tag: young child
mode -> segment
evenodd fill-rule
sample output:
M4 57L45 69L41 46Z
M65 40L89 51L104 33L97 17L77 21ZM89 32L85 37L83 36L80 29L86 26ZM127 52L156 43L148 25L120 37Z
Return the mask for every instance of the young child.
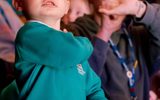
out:
M67 13L69 6L69 0L13 0L13 4L17 10L21 10L25 15L28 21L19 31L16 38L16 58L15 67L17 78L16 76L16 81L18 86L19 92L19 99L36 100L96 100L106 100L103 92L101 88L101 84L100 80L90 67L87 61L88 58L92 52L92 47L88 39L80 37L75 37L70 33L65 33L60 30L60 21L63 15Z

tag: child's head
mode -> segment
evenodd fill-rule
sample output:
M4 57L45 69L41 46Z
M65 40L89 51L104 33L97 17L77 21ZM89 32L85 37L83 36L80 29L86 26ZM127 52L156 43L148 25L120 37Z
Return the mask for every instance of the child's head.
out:
M23 12L25 16L28 20L34 19L35 20L59 20L64 14L68 12L69 6L69 2L70 4L69 0L13 0L13 4L16 9Z
M69 0L71 1L70 4L70 8L68 14L67 13L64 17L64 20L63 20L65 24L70 23L68 22L73 22L79 17L83 16L85 14L90 14L92 12L89 4L88 0Z

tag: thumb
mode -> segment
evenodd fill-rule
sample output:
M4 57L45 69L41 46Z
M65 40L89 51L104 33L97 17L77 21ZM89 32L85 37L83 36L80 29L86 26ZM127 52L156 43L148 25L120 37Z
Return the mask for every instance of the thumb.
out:
M67 29L63 29L63 33L64 31L65 33L68 32Z

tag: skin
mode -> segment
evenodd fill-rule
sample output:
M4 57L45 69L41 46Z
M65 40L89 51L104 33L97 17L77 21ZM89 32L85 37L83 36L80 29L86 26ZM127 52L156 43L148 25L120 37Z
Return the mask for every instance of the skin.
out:
M152 91L149 92L150 96L149 100L157 100L157 95Z
M146 10L146 6L142 1L136 0L89 0L89 2L93 4L95 9L93 10L95 11L94 14L96 22L100 25L100 28L96 36L101 39L105 41L105 42L109 42L108 41L113 32L117 31L120 28L123 21L126 15L132 15L138 17L136 18L141 18L145 12Z
M83 16L85 14L91 14L91 12L92 12L89 4L87 0L69 0L71 1L70 6L69 12L64 16L63 21L65 24L69 24L67 23L73 22L79 17Z
M99 10L101 9L105 9L105 10L113 8L119 5L119 1L118 3L117 0L113 0L112 2L109 0L90 0L90 3L92 3L94 7L94 17L96 22L98 23L100 27L97 34L95 35L99 38L106 42L108 42L108 41L113 33L114 32L120 29L122 23L125 17L126 16L120 16L122 15L116 16L118 15L112 15L112 18L111 16L106 14L106 12L102 11Z
M13 0L13 4L15 8L19 11L21 11L27 16L27 20L37 20L42 22L54 28L55 29L60 30L60 21L63 15L67 13L69 8L69 4L70 4L69 0Z
M124 0L120 3L121 4L113 9L105 9L103 8L99 9L99 11L104 13L108 15L132 15L138 17L136 18L141 18L145 12L146 10L146 6L142 1L138 0Z

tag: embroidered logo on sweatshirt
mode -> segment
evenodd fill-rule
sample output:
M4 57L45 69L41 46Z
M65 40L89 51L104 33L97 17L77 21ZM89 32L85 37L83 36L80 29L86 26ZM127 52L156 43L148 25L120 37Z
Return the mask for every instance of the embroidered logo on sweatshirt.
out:
M86 73L83 69L82 65L81 64L77 64L77 69L79 74L84 75Z

